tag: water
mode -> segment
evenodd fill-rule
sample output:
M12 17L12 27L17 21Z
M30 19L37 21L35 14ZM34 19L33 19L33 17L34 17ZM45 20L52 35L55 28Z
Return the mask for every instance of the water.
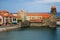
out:
M55 29L43 28L28 28L26 29L22 29L13 31L7 32L1 32L0 35L0 40L60 40L60 28Z

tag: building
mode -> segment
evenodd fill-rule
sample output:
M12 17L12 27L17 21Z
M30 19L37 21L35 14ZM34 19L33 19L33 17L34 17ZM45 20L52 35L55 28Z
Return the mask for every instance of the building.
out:
M13 22L17 22L17 19L21 17L16 14L12 14L10 13L6 10L1 10L0 13L0 25L5 24L9 24Z
M22 10L17 13L20 15L21 15L22 22L24 22L26 20L30 22L35 22L33 23L37 22L35 23L39 22L37 23L43 23L43 25L49 25L51 27L55 27L56 25L56 12L57 14L56 10L56 6L54 5L52 5L50 13L46 13L48 12L44 13L43 12L41 13L35 13L37 12L33 13L30 13Z
M31 22L42 22L44 18L48 18L47 19L50 17L50 14L46 13L28 13L26 17L26 20L29 20Z
M54 18L56 15L56 11L55 13L56 9L56 7L57 6L53 5L52 4L51 11L50 13L46 12L42 13L44 12L40 13L35 13L37 12L33 13L30 13L22 10L18 12L18 15L21 15L21 18L25 19L22 17L26 17L26 20L33 21L33 19L36 23L36 21L40 22L37 20L41 20L40 21L44 19L45 18ZM53 17L50 16L55 16Z
M37 12L33 13L30 13L26 11L22 10L17 12L19 13L15 14L12 14L10 13L6 10L0 11L0 24L4 24L14 22L18 23L17 22L18 18L19 19L23 22L26 20L30 22L37 22L35 23L39 22L37 23L43 23L44 25L49 24L47 25L52 26L52 23L54 27L56 24L56 6L54 5L52 5L51 9L51 13L46 13L48 12L42 13L44 12L40 13L35 13Z

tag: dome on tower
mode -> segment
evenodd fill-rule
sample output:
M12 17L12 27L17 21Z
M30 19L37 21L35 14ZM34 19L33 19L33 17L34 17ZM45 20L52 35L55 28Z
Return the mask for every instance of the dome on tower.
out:
M53 4L51 8L55 8L57 7Z

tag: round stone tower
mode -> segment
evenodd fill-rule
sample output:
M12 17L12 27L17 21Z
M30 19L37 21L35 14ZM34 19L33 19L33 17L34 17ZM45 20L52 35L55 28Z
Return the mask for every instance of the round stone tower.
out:
M54 5L53 4L51 8L51 12L50 23L50 27L51 27L55 28L56 26L56 12L57 14L56 10L56 6Z

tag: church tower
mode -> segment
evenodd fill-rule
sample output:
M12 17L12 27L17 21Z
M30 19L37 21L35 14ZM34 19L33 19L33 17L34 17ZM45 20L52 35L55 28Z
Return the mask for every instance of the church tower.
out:
M56 27L56 12L57 14L56 10L56 6L54 5L53 4L51 8L51 12L50 23L50 27Z

